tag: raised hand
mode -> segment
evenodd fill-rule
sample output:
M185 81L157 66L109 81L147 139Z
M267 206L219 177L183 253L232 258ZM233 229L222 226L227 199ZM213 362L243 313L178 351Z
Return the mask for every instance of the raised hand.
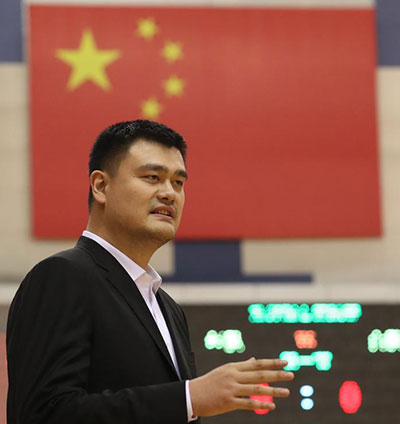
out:
M226 364L215 369L204 375L189 381L190 393L192 402L193 414L196 416L205 416L216 415L235 410L242 409L266 409L273 410L277 406L273 403L263 402L247 398L254 395L260 396L285 397L289 396L290 391L286 388L261 386L262 383L289 381L294 378L294 373L282 370L288 362L277 359L261 359L257 360L252 358L246 361Z

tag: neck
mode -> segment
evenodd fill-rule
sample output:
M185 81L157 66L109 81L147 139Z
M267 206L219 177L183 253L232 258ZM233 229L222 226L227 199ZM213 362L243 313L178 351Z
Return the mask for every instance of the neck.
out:
M153 243L147 238L146 242L139 237L132 240L131 238L127 237L125 233L113 230L111 231L103 225L95 225L90 219L86 229L102 238L115 247L145 270L152 256L159 246L155 246L154 241Z

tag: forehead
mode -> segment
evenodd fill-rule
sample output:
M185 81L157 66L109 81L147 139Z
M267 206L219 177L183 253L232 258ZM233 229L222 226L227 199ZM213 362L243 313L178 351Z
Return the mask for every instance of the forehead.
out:
M147 163L158 163L172 169L185 169L184 161L181 153L177 148L166 146L155 141L151 141L142 139L138 139L132 144L128 150L124 161L128 162L130 166L141 166Z

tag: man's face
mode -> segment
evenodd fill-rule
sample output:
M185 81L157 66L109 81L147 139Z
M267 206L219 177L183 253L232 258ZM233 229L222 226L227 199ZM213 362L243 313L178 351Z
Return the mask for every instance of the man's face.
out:
M185 165L181 154L177 148L165 146L156 142L139 139L132 144L125 157L121 160L118 170L115 175L109 177L105 190L105 218L108 226L112 231L121 232L135 239L150 240L156 240L161 245L172 239L179 226L185 198L183 187L186 179Z

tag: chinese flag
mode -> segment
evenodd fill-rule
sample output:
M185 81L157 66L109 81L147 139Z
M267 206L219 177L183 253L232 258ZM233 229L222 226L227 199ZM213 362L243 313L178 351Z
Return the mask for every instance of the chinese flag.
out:
M145 118L161 121L182 133L189 143L187 198L182 226L178 234L181 239L223 239L285 237L374 236L380 235L380 216L375 99L375 41L374 11L370 9L349 10L201 8L73 7L32 5L30 9L30 43L29 47L31 131L33 182L33 232L36 237L77 237L86 224L88 183L87 168L89 150L97 134L108 125L118 121Z

